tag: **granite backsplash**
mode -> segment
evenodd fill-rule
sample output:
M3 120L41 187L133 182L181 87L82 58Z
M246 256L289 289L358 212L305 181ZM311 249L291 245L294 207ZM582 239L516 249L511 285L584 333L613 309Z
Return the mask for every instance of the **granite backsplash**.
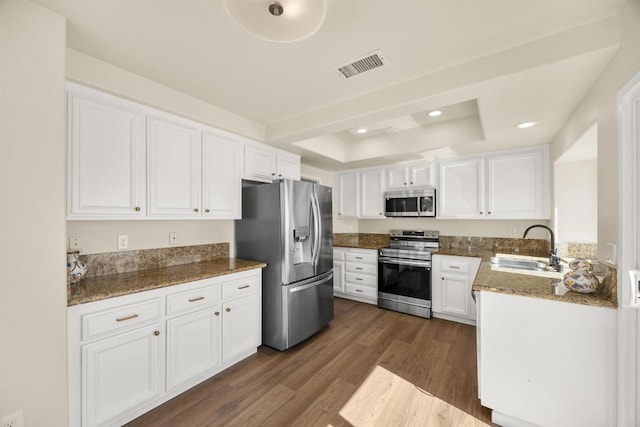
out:
M80 259L87 263L87 271L85 277L92 277L123 273L201 262L210 261L229 257L229 242L211 244L141 250L82 255Z

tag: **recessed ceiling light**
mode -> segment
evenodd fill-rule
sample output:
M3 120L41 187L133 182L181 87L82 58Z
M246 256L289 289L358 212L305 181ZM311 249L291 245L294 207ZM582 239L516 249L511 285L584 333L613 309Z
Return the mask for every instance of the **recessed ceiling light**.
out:
M530 121L526 121L528 122L523 122L518 124L517 127L521 129L532 127L536 125L536 122Z
M365 128L357 128L355 132L359 134L363 134L368 132L369 131Z
M435 110L430 112L427 114L431 117L436 117L441 115L442 113L443 112L439 110Z

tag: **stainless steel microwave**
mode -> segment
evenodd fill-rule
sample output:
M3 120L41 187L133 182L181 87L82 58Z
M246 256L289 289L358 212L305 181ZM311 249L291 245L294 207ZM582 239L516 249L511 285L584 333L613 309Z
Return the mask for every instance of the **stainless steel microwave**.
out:
M384 193L385 205L385 216L390 217L436 217L436 192L434 188L423 188L419 189L394 191L388 191Z

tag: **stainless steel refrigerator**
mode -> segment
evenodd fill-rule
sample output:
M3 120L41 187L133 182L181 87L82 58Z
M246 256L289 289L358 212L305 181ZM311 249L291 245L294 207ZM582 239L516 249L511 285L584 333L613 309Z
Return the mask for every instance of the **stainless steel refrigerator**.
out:
M311 183L285 179L269 184L261 184L244 187L242 193L242 219L235 222L236 257L262 261L268 264L263 271L263 304L262 308L263 324L263 344L279 350L284 350L306 339L330 323L333 317L332 193L330 187Z

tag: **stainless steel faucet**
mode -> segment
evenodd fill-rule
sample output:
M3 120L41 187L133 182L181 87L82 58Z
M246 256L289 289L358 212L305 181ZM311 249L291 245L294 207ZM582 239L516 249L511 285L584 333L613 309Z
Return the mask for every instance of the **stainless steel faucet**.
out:
M536 224L528 227L524 232L523 238L526 238L529 231L534 228L543 228L547 230L550 234L550 238L551 250L549 256L549 265L557 271L561 271L561 262L560 258L557 254L557 250L555 247L555 243L554 234L552 230L548 227L544 225L540 224Z

